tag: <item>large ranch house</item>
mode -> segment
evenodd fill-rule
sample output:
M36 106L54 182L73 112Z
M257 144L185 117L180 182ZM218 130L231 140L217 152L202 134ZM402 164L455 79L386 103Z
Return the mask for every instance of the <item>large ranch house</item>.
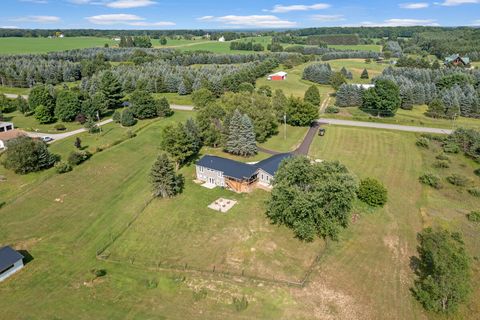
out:
M254 164L248 164L216 156L207 155L201 158L196 164L196 174L197 180L204 182L212 186L222 187L239 193L250 192L256 187L265 188L270 188L275 174L281 162L286 158L292 155L291 154L278 154Z

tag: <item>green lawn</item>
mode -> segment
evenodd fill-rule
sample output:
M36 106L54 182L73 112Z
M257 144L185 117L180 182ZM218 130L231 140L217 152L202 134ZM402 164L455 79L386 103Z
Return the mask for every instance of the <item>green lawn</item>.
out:
M26 116L18 111L11 113L6 113L3 120L13 122L15 127L22 130L26 131L48 133L58 133L75 130L84 127L77 122L66 122L58 121L52 124L40 124L36 118L32 115L30 116ZM63 124L67 129L64 131L58 131L53 127L58 124Z
M349 50L364 51L368 51L381 52L382 50L382 46L378 45L368 44L370 45L330 45L327 47L332 48L339 50Z
M375 122L417 126L433 127L450 129L459 127L472 128L479 128L480 124L480 119L460 117L454 121L446 119L436 119L424 116L428 106L422 105L424 106L415 106L413 110L407 110L399 109L394 117L386 117L380 118L372 116L356 107L342 108L341 109L339 114L329 114L321 115L330 118Z
M436 148L421 150L415 146L416 135L411 133L331 126L324 137L316 137L310 152L312 157L327 160L339 160L360 178L375 177L384 183L388 190L389 198L386 207L367 214L360 214L359 218L332 248L320 267L314 281L320 281L333 292L343 292L354 298L347 306L361 318L370 319L439 319L436 315L424 313L418 303L413 299L409 290L414 280L410 266L410 257L416 254L416 232L425 226L440 225L463 231L470 254L478 256L480 245L478 237L480 226L469 223L463 214L480 207L480 199L471 196L461 189L446 185L442 190L438 191L420 185L418 178L424 171L431 171L435 155L441 152ZM462 155L452 156L452 167L439 174L443 178L454 172L468 175L480 186L480 179L472 177L472 172L476 166ZM458 319L474 319L480 310L479 298L480 291L477 285L469 305L461 310ZM478 283L478 262L475 263L475 283ZM362 213L363 205L355 209Z
M348 82L355 83L370 83L372 78L376 76L381 74L384 69L389 65L385 64L379 64L373 61L370 63L365 63L365 59L340 59L334 60L327 61L331 66L334 70L339 71L343 66L349 71L353 72L353 79ZM370 79L366 79L360 79L360 75L365 67L368 71Z
M13 37L9 38L0 38L0 54L17 54L40 53L59 51L96 47L103 47L106 42L111 46L115 46L116 42L108 38L88 37L76 37L54 38L51 39L47 38L34 38Z
M193 103L191 99L191 95L180 95L176 93L155 93L152 95L156 98L154 99L159 99L163 97L166 97L170 104L185 105L193 105Z
M256 83L257 88L263 85L266 85L271 87L273 91L277 89L282 89L284 93L288 96L292 95L296 97L303 97L306 90L314 83L306 80L302 79L303 70L307 65L313 63L311 62L299 65L291 69L285 69L281 66L272 72L280 71L284 71L288 73L286 80L282 81L268 81L266 76L258 79ZM329 93L334 91L332 87L327 85L317 85L320 91L323 100L327 95Z
M12 87L0 86L0 94L4 93L22 95L28 95L30 90L29 88L20 88Z
M139 123L136 137L110 147L68 173L60 176L52 170L20 177L0 170L7 180L0 182L0 198L8 203L1 208L0 244L9 244L28 251L34 258L22 271L3 283L0 288L2 317L17 319L21 308L21 319L256 319L436 319L436 315L426 314L408 292L413 280L408 260L416 251L416 234L423 226L438 224L462 229L471 254L479 255L478 225L467 224L464 213L479 207L480 201L471 197L464 190L445 185L444 190L434 191L418 184L418 176L430 168L437 148L432 146L432 154L415 146L416 135L411 133L355 128L330 127L325 137L316 137L311 148L311 158L343 161L358 178L371 176L381 180L389 189L389 202L384 209L370 210L356 203L355 212L360 215L336 243L331 243L305 288L285 287L250 281L240 277L231 280L222 276L178 271L163 271L150 263L182 264L209 269L214 264L218 269L268 277L297 279L313 254L322 249L322 242L304 244L293 238L289 230L270 225L262 213L268 193L260 190L248 195L240 195L218 189L208 190L192 183L193 167L181 169L187 181L185 192L176 199L155 200L142 212L151 195L148 173L159 151L159 136L167 123L186 120L193 112L176 112L172 118ZM104 135L80 135L90 150L124 137L127 129L113 124L105 127ZM206 205L220 196L239 200L239 204L226 215L207 210ZM452 158L452 167L441 176L454 172L468 174L477 166L459 154ZM474 319L480 311L479 289L476 285L472 302L460 311L457 319ZM126 230L109 250L111 259L118 258L120 263L97 260L94 254L122 230ZM52 151L64 155L73 149L73 137L51 145ZM244 296L249 300L248 309L238 312L232 304L232 299ZM107 269L107 277L92 281L92 268ZM478 285L478 266L474 278ZM205 149L204 153L221 152Z
M226 272L240 275L243 272L248 275L270 279L274 278L295 281L301 280L306 270L323 247L323 242L319 241L305 245L297 240L292 240L292 233L286 228L279 228L266 223L264 214L265 202L268 198L268 192L259 190L249 194L238 194L220 189L209 190L193 183L195 177L194 167L182 170L186 179L185 193L175 199L154 201L141 216L108 250L109 259L130 264L134 258L134 265L153 267L160 263L166 267L171 266L182 268L186 264L191 268L209 271L215 267L216 272ZM221 197L236 201L237 205L226 214L211 210L207 206Z
M285 129L284 125L279 125L279 133L275 136L272 137L262 144L260 146L269 150L277 151L282 152L287 152L295 150L303 140L308 130L308 127L294 127L287 124L286 132L285 136Z

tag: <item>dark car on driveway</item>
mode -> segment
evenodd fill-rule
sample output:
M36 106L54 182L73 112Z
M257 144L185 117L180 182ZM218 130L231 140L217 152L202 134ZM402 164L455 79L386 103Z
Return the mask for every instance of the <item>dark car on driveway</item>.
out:
M324 128L319 128L318 133L319 136L324 136L326 131L326 129Z

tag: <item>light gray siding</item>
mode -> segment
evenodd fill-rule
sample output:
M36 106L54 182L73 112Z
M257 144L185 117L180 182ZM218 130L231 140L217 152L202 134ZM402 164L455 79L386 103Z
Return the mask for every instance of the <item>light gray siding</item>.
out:
M196 172L197 180L198 180L214 184L221 187L225 187L225 182L223 174L223 172L196 165Z
M273 178L273 176L272 176L268 173L263 170L259 169L261 170L258 170L258 176L257 174L258 180L259 182L266 185L271 185Z
M4 280L12 275L18 271L23 268L23 260L18 260L13 266L13 267L4 272L0 274L0 282L4 281Z

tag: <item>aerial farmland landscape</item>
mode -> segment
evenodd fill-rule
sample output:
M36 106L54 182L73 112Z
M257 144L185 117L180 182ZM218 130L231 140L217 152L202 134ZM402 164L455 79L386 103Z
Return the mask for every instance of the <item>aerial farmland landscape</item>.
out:
M0 319L390 319L480 319L480 19L480 0L405 1L243 1L238 3L215 1L97 0L5 0L0 6Z

